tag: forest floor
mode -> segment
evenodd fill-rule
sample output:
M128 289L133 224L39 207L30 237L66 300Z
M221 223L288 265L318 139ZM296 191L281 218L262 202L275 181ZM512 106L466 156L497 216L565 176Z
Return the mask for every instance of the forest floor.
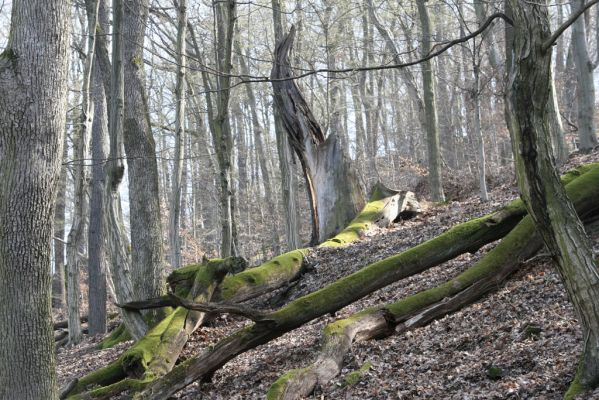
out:
M355 343L342 374L323 387L319 387L310 398L321 399L561 399L573 376L581 349L580 329L560 279L549 258L541 253L529 261L495 293L472 305L421 328L380 340ZM474 254L466 254L432 269L379 290L331 315L323 316L269 343L235 358L214 374L210 382L190 385L176 396L182 399L263 399L269 387L285 371L307 365L313 361L318 350L322 329L329 323L370 306L390 303L421 290L440 284L466 269L495 244L489 244ZM315 290L370 263L407 249L441 233L457 223L488 213L518 196L514 181L492 189L489 202L483 203L475 196L464 201L425 206L424 212L415 218L373 233L360 242L343 248L313 250L309 256L309 269L294 286L252 302L253 306L265 309ZM100 337L87 337L82 344L72 348L58 348L57 353L59 385L63 385L72 379L103 366L123 352L132 342L121 344L110 350L96 350ZM184 351L185 358L195 354L248 322L234 316L220 316L196 332ZM367 362L373 365L354 385L347 385L345 378ZM599 152L586 156L572 156L565 169L583 163L599 160ZM584 398L599 399L599 390ZM599 251L599 237L593 239L595 251Z

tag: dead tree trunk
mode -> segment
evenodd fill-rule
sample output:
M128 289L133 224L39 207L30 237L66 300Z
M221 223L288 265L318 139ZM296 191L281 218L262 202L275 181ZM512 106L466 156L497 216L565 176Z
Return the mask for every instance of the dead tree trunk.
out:
M311 240L312 244L320 243L338 232L355 217L364 204L364 195L355 171L351 167L349 161L336 134L325 137L293 78L289 60L289 55L295 35L295 29L293 26L288 35L276 45L275 61L272 73L275 105L283 121L290 143L300 160L306 181L310 201L313 231Z

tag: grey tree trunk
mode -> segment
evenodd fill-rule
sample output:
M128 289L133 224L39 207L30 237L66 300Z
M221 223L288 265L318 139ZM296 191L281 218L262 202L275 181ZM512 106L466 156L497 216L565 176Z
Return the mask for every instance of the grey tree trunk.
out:
M145 90L145 78L143 66L143 45L148 18L149 0L131 0L126 2L123 23L124 101L124 144L127 157L129 187L131 241L131 273L134 299L143 299L157 297L165 293L166 288L164 267L158 174L154 140L151 129ZM158 319L159 313L153 313Z
M474 129L477 140L478 153L479 189L479 193L481 201L488 201L489 199L486 182L486 161L485 144L481 126L481 110L480 93L481 89L480 84L480 66L476 59L476 48L473 52L473 78L474 78L472 91L473 89L474 117ZM476 42L474 38L474 46Z
M113 0L112 64L109 123L110 139L110 151L109 160L106 164L106 201L104 213L104 222L107 232L108 246L110 257L110 267L114 280L117 302L122 304L134 300L134 290L131 278L131 263L129 255L118 189L124 174L123 145L124 96L123 39L122 29L123 17L123 0ZM144 336L147 330L147 326L140 313L121 309L124 324L131 335L136 340ZM140 235L145 232L141 230Z
M68 57L70 42L70 2L54 0L12 1L11 27L7 46L0 55L0 187L0 295L0 399L57 400L54 344L50 313L51 309L50 292L51 286L50 263L52 223L63 148L63 137L65 129Z
M294 172L293 163L293 158L281 117L278 112L277 108L273 107L277 148L281 178L282 197L285 216L285 222L287 245L287 251L291 251L300 247L298 216L297 198L296 194L297 184L297 178ZM284 29L282 17L282 6L280 0L272 0L273 21L275 36L275 42L282 40L284 35Z
M427 139L429 179L429 184L431 192L431 197L433 201L441 202L445 200L442 184L440 151L438 125L435 94L435 86L433 74L433 66L431 61L422 62L422 70L425 118L425 124ZM431 51L431 25L427 7L426 6L426 0L417 0L418 13L420 20L422 32L422 39L421 56L425 56Z
M60 179L58 185L56 205L54 217L53 235L54 259L54 276L52 282L52 306L60 308L64 310L66 305L65 265L65 242L66 194L67 168L63 165L60 172ZM68 150L66 141L67 137L65 134L65 139L63 145L63 154L62 158L63 162L67 160L68 156Z
M171 267L177 270L181 265L181 239L179 230L180 226L181 184L182 179L183 159L185 156L185 117L186 95L186 50L187 6L186 0L179 0L178 7L177 51L176 86L175 98L177 103L176 107L175 126L175 138L172 187L170 206L169 236Z
M579 147L581 151L585 152L589 151L598 144L594 121L595 97L593 74L593 66L587 50L586 37L586 27L584 18L579 18L573 23L572 39L576 69L577 87L578 119ZM574 0L572 4L572 11L574 12L581 8L584 4L584 0Z
M551 46L546 43L551 35L547 10L545 4L523 2L518 0L510 0L514 23L514 37L512 46L507 49L515 55L509 77L510 84L506 96L506 116L511 136L519 185L524 202L555 262L560 273L581 325L584 339L583 352L575 379L565 397L569 399L586 390L596 387L599 382L599 277L597 266L594 260L591 245L580 220L558 177L552 153L548 119L555 116L548 111L551 92L550 84Z
M88 315L88 329L90 335L105 333L107 328L107 313L106 309L107 293L107 263L106 230L104 225L105 191L106 177L102 161L108 158L109 152L108 129L108 117L106 91L110 86L110 62L108 56L107 44L104 36L96 34L96 42L91 87L91 94L94 107L94 114L91 135L92 172L88 240L88 302L89 306ZM101 32L108 32L109 27L106 0L99 0L98 17L98 26ZM86 0L86 5L88 9L93 6L94 0Z
M98 21L98 11L99 1L94 1L88 9L86 6L88 35L87 44L87 55L84 65L82 89L82 108L79 126L75 133L74 146L74 157L76 161L74 167L74 203L71 229L68 236L67 249L67 307L68 329L68 345L77 345L82 339L82 332L80 318L80 272L84 265L85 259L81 253L85 247L85 231L88 213L89 172L84 160L88 159L91 133L94 111L94 105L91 99L91 83L96 41L96 28Z
M214 10L216 18L217 32L217 42L221 44L217 49L216 56L220 74L217 80L217 113L211 127L219 166L220 190L221 224L222 235L221 240L221 257L227 257L236 254L234 239L235 234L234 229L235 225L234 218L234 198L232 184L232 148L233 144L228 111L230 92L230 83L232 44L236 14L236 6L234 0L227 0L222 2L214 2Z

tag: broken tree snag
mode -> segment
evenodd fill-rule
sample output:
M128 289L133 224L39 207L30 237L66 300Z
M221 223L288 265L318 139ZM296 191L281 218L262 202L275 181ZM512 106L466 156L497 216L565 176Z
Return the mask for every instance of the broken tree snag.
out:
M278 337L317 317L336 311L374 291L398 280L422 271L465 252L470 251L504 236L520 221L525 213L521 202L513 202L507 206L509 213L502 209L503 216L492 224L488 222L495 217L495 213L457 225L443 234L409 250L370 265L355 273L343 278L324 288L297 299L276 311L270 313L264 322L259 322L243 328L223 339L199 355L179 364L163 377L153 382L142 392L137 395L139 399L165 399L194 381L201 381L236 356ZM599 166L578 178L572 176L573 182L568 185L568 192L574 203L586 205L594 203L599 193ZM578 186L573 184L582 181Z
M205 312L190 310L183 307L178 307L161 321L113 363L80 379L67 394L71 396L81 394L82 398L102 398L108 394L112 396L126 390L139 390L146 384L170 371L173 367L189 337L205 319ZM167 279L174 291L196 302L210 302L215 290L226 274L244 269L247 261L239 257L231 257L226 259L205 260L200 264L187 266L172 273Z
M443 284L408 297L397 302L376 308L370 308L329 324L323 331L323 344L315 362L307 367L291 370L280 377L271 387L266 398L270 400L288 400L302 398L309 395L317 385L324 385L340 373L344 358L350 350L353 342L377 338L391 334L394 330L399 333L428 324L433 320L454 312L478 300L488 293L497 290L509 275L516 271L522 264L540 250L543 243L530 216L526 216L498 245L467 270ZM577 211L587 222L599 213L599 203L594 200L599 194L599 167L595 169L567 186L568 194L572 199Z
M312 225L313 229L312 234L311 245L315 245L336 234L353 219L364 205L364 194L357 175L345 153L338 137L338 132L332 132L326 137L294 80L290 65L289 57L295 34L295 27L292 26L290 32L276 45L275 60L271 74L275 106L282 120L291 145L298 157L306 180L311 209Z
M374 187L368 203L364 207L358 216L351 221L345 229L332 238L325 241L318 247L335 247L347 244L360 239L367 233L372 226L387 227L393 222L401 218L410 218L420 212L420 206L414 194L408 191L398 191L387 188L382 183L378 182Z

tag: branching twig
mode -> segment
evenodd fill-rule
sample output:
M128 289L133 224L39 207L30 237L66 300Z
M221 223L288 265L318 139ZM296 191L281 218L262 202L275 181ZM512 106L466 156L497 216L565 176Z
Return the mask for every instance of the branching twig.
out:
M599 2L599 0L592 0L583 6L577 11L570 16L570 18L566 21L559 27L556 30L547 41L543 43L542 48L544 52L551 47L557 40L566 29L571 25L589 8L595 4Z
M270 313L235 304L225 304L209 302L204 302L200 303L191 301L180 297L174 294L167 294L169 295L142 301L138 301L121 304L117 304L118 307L129 310L137 310L166 307L182 307L187 309L209 313L224 313L238 315L245 317L256 322L264 322L271 321Z

